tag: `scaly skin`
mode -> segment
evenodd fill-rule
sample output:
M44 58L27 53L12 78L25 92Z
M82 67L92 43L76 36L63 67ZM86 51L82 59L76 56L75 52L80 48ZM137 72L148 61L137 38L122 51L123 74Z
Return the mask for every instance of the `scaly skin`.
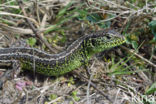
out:
M74 42L64 51L58 54L49 54L40 50L33 48L20 47L8 48L0 49L0 62L14 61L15 60L19 61L21 64L21 68L31 70L33 70L34 68L33 66L35 66L35 72L49 76L56 76L64 74L73 70L79 67L85 63L83 62L88 62L89 59L95 54L106 50L120 45L126 42L123 36L119 35L120 34L112 30L108 30L106 31L96 32L92 34L88 35L86 35L78 39Z

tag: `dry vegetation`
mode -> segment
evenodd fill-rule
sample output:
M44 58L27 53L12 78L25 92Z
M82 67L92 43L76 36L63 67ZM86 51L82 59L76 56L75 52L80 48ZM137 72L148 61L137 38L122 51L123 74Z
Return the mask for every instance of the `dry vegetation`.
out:
M21 72L19 76L4 83L3 87L0 91L0 103L3 104L73 104L149 104L156 104L156 0L22 0L23 4L18 0L0 0L0 48L10 47L15 43L22 42L18 45L26 44L22 41L26 41L29 46L41 49L51 53L58 53L64 50L70 44L79 37L93 31L111 28L116 29L126 37L127 37L127 43L119 47L101 53L93 57L88 66L90 73L87 74L84 66L68 74L58 77L48 77L36 74L35 77L29 72L25 71ZM6 69L0 68L0 76L4 73Z

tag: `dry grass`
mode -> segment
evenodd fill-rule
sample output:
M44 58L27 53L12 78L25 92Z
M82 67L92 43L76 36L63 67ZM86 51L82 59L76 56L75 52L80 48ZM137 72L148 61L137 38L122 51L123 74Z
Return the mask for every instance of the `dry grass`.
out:
M3 88L0 92L0 104L16 104L20 102L21 104L25 103L34 104L105 104L156 104L156 81L156 43L153 39L152 29L148 25L151 21L156 20L156 2L153 0L85 0L33 0L24 0L24 3L20 9L20 5L16 2L20 0L0 0L0 47L9 47L18 40L26 40L29 45L52 53L56 53L62 51L71 43L79 37L92 31L94 31L109 28L115 28L126 36L128 36L127 44L123 47L119 47L96 55L89 63L88 69L90 69L90 73L88 76L87 72L83 66L77 70L64 76L48 78L44 76L36 74L35 79L30 72L24 71L17 77L4 83ZM34 27L31 27L25 19L26 19L32 23ZM7 69L0 69L0 76L5 70ZM22 90L18 89L17 85L22 86Z

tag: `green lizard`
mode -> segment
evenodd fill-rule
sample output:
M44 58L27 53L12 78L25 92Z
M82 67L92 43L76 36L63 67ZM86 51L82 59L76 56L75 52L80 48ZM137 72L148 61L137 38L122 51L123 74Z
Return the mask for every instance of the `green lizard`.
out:
M95 54L106 50L120 45L124 43L125 43L125 38L122 36L117 32L113 30L106 30L104 31L96 32L89 35L85 35L81 37L74 42L64 51L60 53L56 54L49 54L40 50L33 48L22 47L6 48L0 49L0 62L9 62L14 61L16 60L20 62L21 68L25 69L32 70L35 68L35 72L49 76L56 76L64 74L73 70L81 66L84 62L88 62L89 59Z

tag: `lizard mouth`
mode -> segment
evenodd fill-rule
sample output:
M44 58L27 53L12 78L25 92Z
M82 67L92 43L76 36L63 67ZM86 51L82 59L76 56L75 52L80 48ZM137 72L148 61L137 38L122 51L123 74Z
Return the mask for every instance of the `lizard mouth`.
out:
M124 37L121 38L113 39L110 41L106 42L105 46L107 47L105 48L109 48L118 46L126 42Z

